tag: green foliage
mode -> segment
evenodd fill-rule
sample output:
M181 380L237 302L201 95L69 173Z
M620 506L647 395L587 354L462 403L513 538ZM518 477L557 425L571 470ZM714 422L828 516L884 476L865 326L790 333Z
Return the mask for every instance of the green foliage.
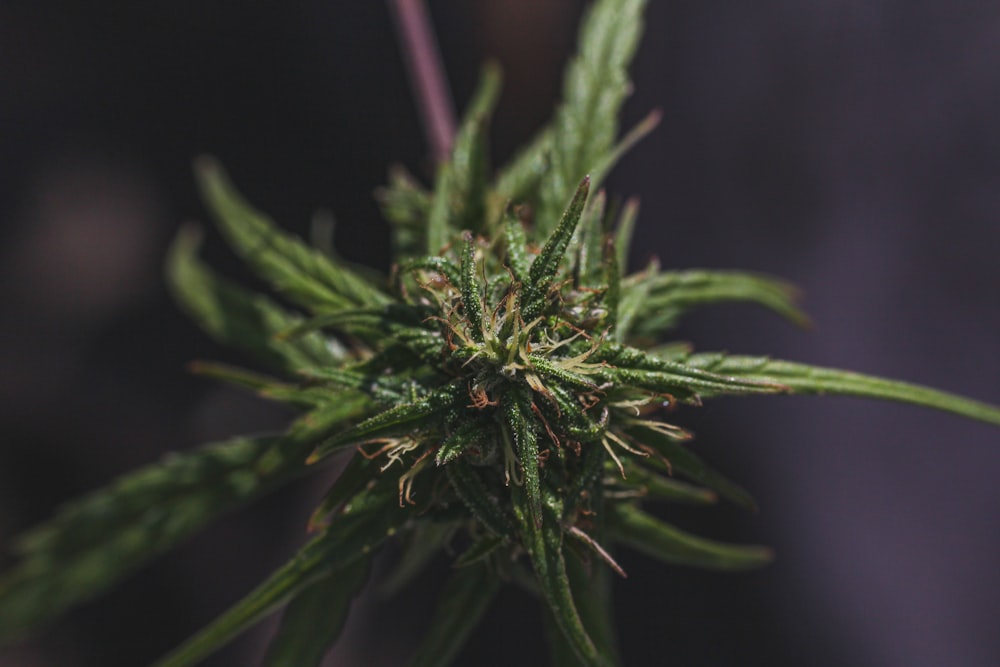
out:
M562 102L552 122L508 166L492 176L488 155L489 117L499 95L500 73L489 66L462 123L452 155L429 192L399 169L377 196L392 227L399 261L391 279L371 278L286 233L242 200L213 159L199 159L195 173L225 240L287 305L229 283L197 259L198 232L182 230L170 254L167 274L176 299L211 337L249 353L280 377L214 364L199 363L197 370L303 411L283 435L234 439L144 468L68 507L18 542L19 564L0 577L0 642L11 640L93 595L219 515L315 467L341 449L356 451L307 522L313 536L295 557L221 617L157 664L161 667L193 665L237 634L285 605L283 620L264 665L316 665L333 644L381 546L391 538L407 546L387 588L398 589L439 553L460 554L412 665L446 665L456 657L504 581L513 580L539 596L556 664L619 665L610 595L612 575L624 575L613 554L621 546L669 564L735 571L764 565L772 555L765 547L727 544L688 534L647 511L656 502L712 504L720 498L754 510L749 493L707 465L686 444L693 435L670 422L670 409L727 394L836 394L909 402L1000 425L1000 408L915 385L773 359L693 352L665 338L676 321L695 306L733 301L756 303L800 325L809 322L797 307L795 289L771 277L735 272L626 270L627 250L639 207L631 201L617 215L597 186L616 160L659 120L655 112L622 139L616 118L629 88L626 70L641 32L642 0L598 0L588 12L565 82Z

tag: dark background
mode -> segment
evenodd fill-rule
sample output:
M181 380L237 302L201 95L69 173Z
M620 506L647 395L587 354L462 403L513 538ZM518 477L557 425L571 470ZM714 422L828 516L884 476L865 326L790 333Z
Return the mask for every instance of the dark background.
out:
M190 358L241 359L206 340L169 302L160 273L166 246L181 221L205 218L190 177L190 160L202 151L219 155L248 199L302 235L314 210L329 206L337 215L336 246L346 258L385 268L389 236L370 195L394 161L426 177L430 164L383 2L78 2L0 3L0 543L50 514L55 506L165 452L237 433L279 427L287 417L281 410L184 374ZM912 380L1000 403L1000 5L982 0L827 0L807 3L722 1L653 3L633 74L637 92L625 110L629 122L660 106L665 121L610 178L610 191L643 198L633 266L656 253L666 266L752 269L785 276L803 287L815 330L797 331L766 312L740 306L709 309L689 319L679 335L706 349L761 353ZM774 565L754 574L722 575L661 567L629 552L620 557L631 577L617 587L617 610L627 665L1000 665L1000 529L1000 431L916 408L845 399L767 398L721 401L681 416L699 435L695 448L755 493L762 511L754 517L729 509L674 513L678 521L719 537L772 544L779 554ZM144 665L215 616L293 552L322 480L282 492L223 522L22 646L0 653L3 666ZM501 160L549 115L583 4L573 1L441 1L430 3L457 100L467 99L482 59L496 55L506 67L505 97L496 121L494 154ZM437 580L428 576L395 602L362 599L331 665L400 665L434 605ZM532 602L509 591L458 664L543 665L539 620ZM263 626L205 663L220 666L252 664L272 626ZM209 236L205 256L229 275L246 277L217 236Z

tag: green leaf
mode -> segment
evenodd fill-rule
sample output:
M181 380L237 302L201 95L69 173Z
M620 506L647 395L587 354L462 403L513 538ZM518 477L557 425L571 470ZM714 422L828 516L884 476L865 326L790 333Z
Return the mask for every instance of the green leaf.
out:
M341 350L318 333L301 337L293 341L275 339L277 333L298 326L304 319L290 313L267 298L239 287L220 278L197 259L197 250L202 234L195 228L185 226L177 236L169 252L167 264L167 278L174 297L203 330L219 342L245 350L270 366L287 372L318 365L332 365L344 356Z
M350 444L403 431L417 428L435 414L454 406L464 394L464 385L454 382L437 389L427 396L414 402L397 405L367 419L321 444L309 457L310 462L315 462Z
M719 542L692 535L663 522L631 505L617 504L609 510L608 528L611 538L644 554L667 564L689 565L709 569L736 571L757 568L770 562L773 558L773 552L765 547L754 545L736 545Z
M471 446L482 442L489 437L490 429L495 427L495 423L482 419L473 419L460 424L442 443L435 457L435 464L444 465L454 460Z
M495 181L494 189L505 202L521 202L531 198L549 171L553 139L553 133L550 127L539 132L529 144L518 152L510 162L500 170Z
M8 642L35 626L45 623L66 609L94 597L160 553L189 537L211 520L271 490L304 472L308 448L288 437L239 437L186 453L168 455L162 463L150 465L123 476L109 486L65 506L52 519L19 538L15 547L22 560L0 577L0 643Z
M431 205L431 194L422 188L414 177L403 167L397 165L389 169L389 184L385 187L377 189L375 195L383 215L393 226L393 236L395 255L400 258L420 254L423 250L423 234Z
M551 168L542 183L540 210L536 218L539 229L544 235L550 232L573 188L585 174L590 173L595 177L593 186L599 185L597 169L609 164L618 130L618 113L631 87L626 70L633 56L642 28L643 0L604 0L594 4L583 21L578 41L579 53L570 64L565 75L562 102L552 123L553 130Z
M524 490L528 501L528 511L536 525L541 525L542 520L538 442L532 418L530 416L530 398L523 397L517 390L511 390L504 393L500 398L505 420L503 423L504 437L511 439L521 464Z
M415 524L408 532L399 557L392 569L380 578L378 593L381 598L388 598L394 596L420 575L432 560L447 548L458 526L455 522L446 522L429 519Z
M445 667L453 662L470 635L481 620L498 591L500 583L498 578L488 567L480 565L460 569L454 572L440 595L438 605L431 620L431 626L410 663L410 667Z
M512 207L508 206L503 214L504 236L507 263L513 274L515 281L522 282L527 278L530 268L530 264L527 253L527 242L523 223Z
M325 655L337 640L345 624L352 600L365 584L370 568L370 558L364 557L342 570L334 572L316 581L293 598L285 610L277 633L270 643L262 667L319 667Z
M451 160L442 166L439 172L427 226L427 254L436 255L451 242L453 235L463 228L477 231L483 227L486 207L486 189L489 165L488 152L488 128L489 118L498 98L501 80L499 68L494 65L484 67L480 83L456 136Z
M789 388L791 393L803 395L817 395L830 394L889 400L933 408L1000 426L1000 408L953 394L905 382L885 379L863 374L784 361L772 360L766 357L732 356L716 353L703 353L690 356L683 361L684 365L751 381L779 383Z
M184 667L195 664L265 617L313 584L337 573L367 557L387 539L410 515L409 511L392 507L397 493L391 484L384 484L371 491L363 494L350 504L351 512L344 514L320 535L310 541L288 562L234 606L167 656L155 663L154 667Z
M628 471L628 487L642 492L645 499L666 501L680 503L703 505L717 503L717 494L710 489L676 480L639 466L631 466Z
M666 471L672 474L676 472L686 478L708 487L724 498L751 511L757 511L756 503L747 491L707 465L696 455L672 437L659 431L636 425L625 426L625 432L637 442L653 448L651 451L659 455L643 459L643 463Z
M219 164L212 158L203 156L196 161L196 174L205 202L213 211L219 228L235 251L264 279L280 292L299 305L315 310L334 310L385 303L390 300L387 295L344 267L338 266L322 253L306 245L299 239L282 231L269 219L248 205L233 187Z
M514 485L512 489L513 507L522 541L533 566L538 583L550 611L576 655L576 664L597 667L606 667L610 664L607 659L599 654L591 638L584 627L575 604L569 582L562 550L562 501L555 493L546 492L542 525L538 525L528 511L529 503L522 488Z
M339 511L350 499L356 495L378 475L377 466L369 459L358 452L355 452L324 496L309 518L307 529L311 533L329 526L330 522L327 518L332 514Z
M620 270L624 273L628 265L628 254L631 244L635 225L638 217L639 207L638 199L629 199L625 204L618 221L617 227L615 231L614 242L617 254L617 262Z
M558 226L548 239L538 257L532 262L526 286L522 316L525 322L530 322L540 315L545 305L551 287L583 211L589 191L590 179L585 176L580 183Z
M511 522L499 503L498 499L488 488L474 468L461 459L444 466L449 481L456 494L472 515L482 526L496 536L505 539L513 533Z
M467 330L474 341L483 342L484 338L484 323L482 292L476 273L477 267L475 260L475 239L471 233L465 231L461 267L461 291L462 301L465 317L468 321Z
M673 326L682 315L696 306L722 302L753 302L768 308L799 326L809 326L810 320L797 306L798 290L787 283L764 275L730 271L689 270L680 272L664 272L652 277L642 276L635 279L649 282L649 292L636 316L640 323L637 334L642 335L656 335Z

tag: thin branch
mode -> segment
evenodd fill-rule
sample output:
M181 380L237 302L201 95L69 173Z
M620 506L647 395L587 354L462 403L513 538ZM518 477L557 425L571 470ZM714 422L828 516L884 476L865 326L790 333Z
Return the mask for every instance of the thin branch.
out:
M438 47L424 0L389 0L389 5L395 18L402 52L416 99L425 133L435 160L440 163L449 157L456 130L456 121Z

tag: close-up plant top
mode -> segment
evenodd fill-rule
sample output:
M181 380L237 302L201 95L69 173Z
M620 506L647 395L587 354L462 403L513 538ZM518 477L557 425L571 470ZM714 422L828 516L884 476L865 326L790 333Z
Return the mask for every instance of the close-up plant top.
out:
M198 157L194 171L206 206L224 239L271 291L263 294L229 281L199 259L200 230L187 225L174 240L166 272L175 300L209 336L257 360L252 370L211 362L193 363L194 371L292 407L301 413L283 433L239 437L166 457L68 505L15 541L16 563L0 576L0 642L10 643L111 587L116 581L209 524L213 518L307 474L342 467L315 512L297 519L307 526L299 552L207 627L155 663L159 667L194 665L273 612L282 616L263 665L317 666L334 643L382 548L397 544L396 581L411 579L444 553L452 566L411 666L451 665L503 586L514 587L538 599L552 665L622 665L611 598L614 581L628 577L617 555L630 549L668 566L740 571L768 565L773 555L767 546L726 543L687 532L660 518L661 503L707 505L724 501L755 512L749 492L699 458L691 429L676 424L676 416L723 395L844 395L909 403L1000 426L1000 408L922 386L773 358L702 350L670 337L679 319L696 306L742 301L764 306L799 326L808 323L792 286L763 274L628 264L628 250L639 208L602 190L605 177L626 151L658 125L658 112L620 132L619 111L631 88L627 71L642 29L643 0L597 0L586 12L554 117L511 161L496 168L489 160L490 117L502 90L499 67L488 64L432 185L398 167L376 197L391 228L395 256L388 276L355 266L282 230L238 192L215 157Z

